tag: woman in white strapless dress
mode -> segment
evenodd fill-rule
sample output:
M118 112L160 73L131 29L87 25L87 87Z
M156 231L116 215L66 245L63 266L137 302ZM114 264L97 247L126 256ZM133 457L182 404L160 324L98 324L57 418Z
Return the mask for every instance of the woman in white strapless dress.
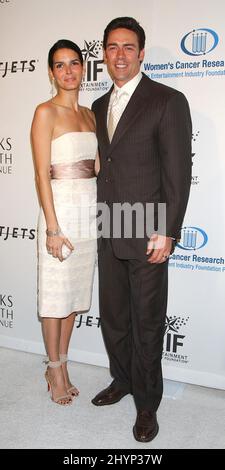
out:
M53 402L63 405L70 404L79 391L70 382L67 369L67 353L76 313L88 310L90 306L96 253L96 184L95 171L98 172L97 147L94 114L87 108L78 105L78 93L84 71L82 53L77 45L67 40L59 40L50 49L48 59L50 77L58 92L53 99L39 105L36 109L32 125L32 140L34 155L36 179L41 207L38 222L38 282L39 286L38 297L39 315L42 319L43 334L48 357L48 366L45 375Z

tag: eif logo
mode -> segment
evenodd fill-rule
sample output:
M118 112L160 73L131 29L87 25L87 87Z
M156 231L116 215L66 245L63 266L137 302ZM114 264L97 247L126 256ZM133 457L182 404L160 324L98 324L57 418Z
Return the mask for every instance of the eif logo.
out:
M197 139L199 135L200 131L196 131L198 132L192 134L192 140L194 143ZM193 164L193 159L196 154L192 152L191 156L192 160L192 166Z
M208 241L208 237L205 231L198 227L192 226L188 226L190 227L183 227L182 230L182 234L180 242L176 245L180 248L184 250L196 250L200 249L206 245Z
M89 82L98 80L98 74L102 72L103 70L102 66L100 65L104 63L103 59L99 59L99 55L102 51L102 41L97 40L89 41L89 42L85 40L84 43L84 47L82 50L83 57L86 63L86 75L85 80Z
M192 182L191 180L192 185L198 185L199 183L199 177L198 175L194 175L192 171ZM192 134L192 140L194 144L198 138L200 131L196 131L198 132ZM191 158L192 156L192 167L194 163L194 161L193 160L196 154L197 153L192 151Z
M179 347L183 347L183 341L186 335L182 335L178 333L178 332L181 327L186 325L189 319L189 317L186 318L174 316L166 316L165 331L165 344L164 353L167 352L173 353L177 353Z
M207 28L199 28L191 31L184 36L181 41L181 48L184 53L193 56L198 56L207 54L217 47L219 40L219 38L216 32L211 29Z

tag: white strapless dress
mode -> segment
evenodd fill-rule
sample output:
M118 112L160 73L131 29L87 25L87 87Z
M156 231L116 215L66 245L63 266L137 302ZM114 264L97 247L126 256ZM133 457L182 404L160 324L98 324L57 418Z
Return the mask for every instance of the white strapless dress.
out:
M55 210L59 225L63 233L73 244L74 250L69 257L62 262L48 253L46 247L46 223L43 210L40 210L38 222L38 311L41 317L63 318L74 312L87 311L90 307L95 263L97 254L96 225L96 178L92 175L88 177L82 176L82 167L85 173L85 166L93 166L97 150L97 140L94 132L68 132L53 140L51 147L51 164L56 173L56 179L51 180Z

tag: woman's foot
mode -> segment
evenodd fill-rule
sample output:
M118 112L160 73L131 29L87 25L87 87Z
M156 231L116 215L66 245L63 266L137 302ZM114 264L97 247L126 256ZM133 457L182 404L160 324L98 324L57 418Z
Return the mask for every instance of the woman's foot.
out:
M48 390L51 394L51 399L56 403L60 405L68 405L72 403L71 394L67 391L67 387L65 383L64 376L60 360L55 362L49 361L47 369L45 375L46 380L48 384Z
M69 376L67 368L67 355L65 354L60 354L60 359L62 366L62 368L64 379L66 390L69 395L73 397L75 397L79 395L79 391L71 382L69 378Z

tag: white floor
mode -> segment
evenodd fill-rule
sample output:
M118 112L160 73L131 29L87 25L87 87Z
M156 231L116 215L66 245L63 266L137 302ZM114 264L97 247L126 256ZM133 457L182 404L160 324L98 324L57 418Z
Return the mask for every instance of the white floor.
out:
M169 381L165 381L164 390L164 396L158 412L158 418L160 429L158 436L150 443L144 444L136 442L133 437L132 430L136 415L134 404L131 396L124 397L119 403L105 407L96 407L91 404L91 398L111 381L107 369L78 363L70 362L70 369L71 377L80 390L80 396L74 401L72 406L64 407L57 405L51 401L47 393L44 378L44 367L41 356L5 349L0 349L0 380L1 384L0 399L0 448L7 449L148 449L225 449L225 391L212 389Z

